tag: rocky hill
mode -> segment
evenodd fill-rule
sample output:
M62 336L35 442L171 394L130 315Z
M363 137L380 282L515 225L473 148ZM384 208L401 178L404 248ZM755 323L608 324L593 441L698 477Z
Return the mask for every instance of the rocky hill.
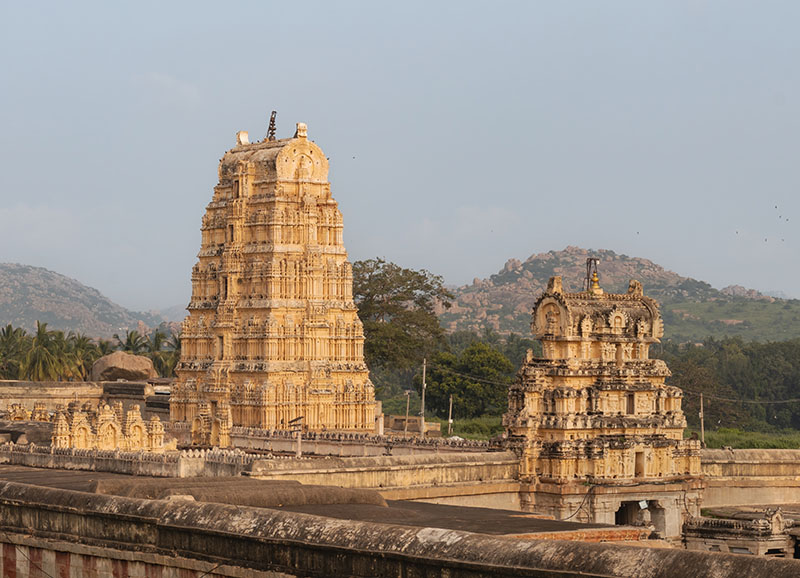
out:
M129 329L141 329L140 322L151 327L156 326L164 320L160 316L130 311L112 302L95 289L88 287L73 279L46 269L27 265L0 263L0 327L9 324L31 331L35 329L36 321L46 322L49 329L74 330L95 337L109 338L115 333L123 333Z
M487 329L503 334L511 332L529 335L530 313L535 300L544 289L550 276L561 275L566 290L581 291L585 278L587 257L600 258L599 273L601 286L608 292L625 292L630 279L638 279L643 283L645 294L654 297L661 303L665 324L665 337L684 341L699 341L708 336L739 335L747 339L786 339L800 336L800 302L779 300L740 286L732 286L718 291L706 282L682 276L646 259L626 256L609 250L589 250L576 247L568 247L561 251L553 251L533 255L523 262L510 258L501 271L487 279L475 279L472 284L457 288L453 291L456 297L452 307L440 314L441 323L449 331L467 330L480 332Z

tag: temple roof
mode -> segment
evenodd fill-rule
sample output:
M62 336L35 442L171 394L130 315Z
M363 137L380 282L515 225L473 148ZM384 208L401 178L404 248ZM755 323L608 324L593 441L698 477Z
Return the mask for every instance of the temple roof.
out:
M298 122L295 137L275 140L266 139L250 143L246 132L240 131L237 135L237 145L225 153L220 161L219 170L220 184L226 184L233 178L249 173L257 180L301 180L319 183L327 182L328 162L322 150L312 141L308 140L306 125Z
M605 293L596 281L589 290L575 293L563 292L561 276L550 277L547 288L537 301L533 309L532 330L536 336L567 337L612 336L650 340L655 340L663 335L663 325L658 309L658 304L654 299L644 296L641 282L631 279L627 293L621 294Z

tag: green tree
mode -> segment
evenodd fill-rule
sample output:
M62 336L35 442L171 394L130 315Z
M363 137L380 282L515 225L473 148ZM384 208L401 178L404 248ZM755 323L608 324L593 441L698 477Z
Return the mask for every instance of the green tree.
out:
M164 377L166 372L166 357L164 349L167 343L167 335L156 328L145 340L143 350L146 356L153 361L154 367L160 376Z
M357 304L365 335L365 359L372 372L373 380L379 387L396 381L391 393L398 393L410 385L410 378L416 368L420 368L423 358L430 357L434 352L447 347L444 333L436 314L437 307L448 308L453 295L444 287L442 278L425 270L418 271L404 268L379 258L353 263L353 277L354 299Z
M71 357L71 363L74 367L76 374L75 379L87 380L89 376L93 363L100 357L100 352L96 343L90 338L84 334L73 332L69 332L67 339L67 346L68 352Z
M519 368L522 364L529 349L533 350L534 356L541 357L541 344L535 339L523 337L515 332L503 336L486 328L480 333L469 331L457 331L450 334L446 338L453 353L459 354L472 344L478 342L482 342L496 349L506 356L515 368Z
M113 341L104 339L98 339L97 346L100 357L110 354L117 350L117 345Z
M20 369L20 378L35 381L53 381L57 380L66 374L70 374L72 370L71 363L67 357L65 342L62 332L52 332L47 330L47 324L37 321L37 329L31 341L30 346L23 359Z
M19 379L20 375L20 368L22 364L24 356L29 347L30 338L23 328L15 328L10 324L0 330L0 379L8 379L10 380Z
M139 333L137 330L129 330L126 333L124 342L117 333L112 336L117 340L117 349L126 352L137 355L147 351L147 338Z
M166 344L166 348L164 352L164 368L165 366L163 377L171 377L175 375L175 368L180 359L181 351L181 339L179 334L172 333Z
M426 410L440 417L447 417L450 395L453 396L454 414L461 418L469 418L487 415L500 415L507 407L507 392L515 371L513 364L498 350L483 342L476 341L470 344L459 354L448 352L439 352L432 358L428 372L426 394ZM419 391L421 387L421 380L418 375L415 381Z

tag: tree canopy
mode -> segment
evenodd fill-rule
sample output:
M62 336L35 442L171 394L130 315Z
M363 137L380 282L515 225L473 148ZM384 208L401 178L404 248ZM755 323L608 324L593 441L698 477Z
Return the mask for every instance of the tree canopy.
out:
M427 375L426 408L432 413L442 417L448 417L449 395L453 396L454 413L460 417L470 418L486 415L500 415L507 407L507 392L516 368L499 350L484 342L476 341L468 345L461 353L439 352L434 355ZM415 379L418 390L421 390L421 379Z
M452 295L444 286L442 278L425 270L406 269L380 258L364 260L353 263L353 285L354 297L365 332L365 358L371 369L405 371L421 365L422 359L445 346L444 333L436 314L436 307L449 308Z
M85 335L71 331L66 335L61 331L48 329L47 324L37 322L36 332L31 336L22 328L15 328L10 324L0 329L0 379L42 381L87 380L93 363L99 358L117 349L147 356L152 359L159 374L165 377L172 375L180 356L180 337L175 335L168 339L165 333L157 329L149 336L140 335L136 330L128 331L124 338L116 337L116 345L109 341L93 339Z
M706 428L742 427L752 430L767 430L777 428L800 428L800 402L774 403L800 398L800 339L778 342L745 342L739 338L709 339L699 345L666 343L654 351L655 355L665 360L673 375L668 381L684 390L683 408L690 425L698 425L699 394L704 393L704 409Z

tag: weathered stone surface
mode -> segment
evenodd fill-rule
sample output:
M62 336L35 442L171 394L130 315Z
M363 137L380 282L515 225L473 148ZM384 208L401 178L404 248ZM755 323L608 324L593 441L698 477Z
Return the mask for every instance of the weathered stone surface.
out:
M144 381L158 376L152 362L149 358L120 351L116 351L97 360L92 366L91 381L116 381L121 379L128 381Z
M354 577L445 576L456 578L552 577L557 576L678 578L703 576L711 578L790 578L800 574L800 561L604 544L543 540L523 540L435 528L410 527L353 521L256 508L181 501L154 501L96 495L9 483L0 484L0 515L4 528L3 542L33 540L56 536L62 541L85 546L106 548L108 557L120 557L119 552L141 552L143 545L148 556L170 554L182 557L216 561L229 565L263 571L275 571L300 576Z
M273 482L243 478L234 478L221 485L219 479L209 478L189 479L156 479L144 480L108 479L98 481L95 487L95 493L147 499L165 499L171 496L189 495L198 502L211 502L267 508L285 506L304 506L324 504L366 504L374 506L386 507L387 503L378 492L364 489L351 489L334 486L324 486L304 485L291 480Z
M342 242L343 218L329 189L328 162L322 150L308 138L305 124L298 123L295 138L252 142L240 132L236 146L225 154L219 165L219 180L202 221L202 242L198 261L192 272L192 296L182 330L182 348L171 399L171 420L191 422L199 444L225 445L216 433L231 415L232 425L286 430L293 427L292 420L304 416L302 426L309 430L372 431L375 427L375 395L363 357L364 335L352 294L352 268Z
M71 448L84 449L161 452L168 448L164 443L164 428L157 416L153 416L147 424L143 419L138 405L133 405L125 414L122 401L116 401L113 408L105 403L95 409L90 407L81 408L76 404L70 404L68 410L60 412L55 416L51 443L53 448L60 449ZM168 449L175 449L175 442Z
M702 467L708 486L704 494L703 505L707 507L746 505L793 504L800 503L800 486L797 481L800 477L800 450L764 449L703 449L701 453Z
M701 491L699 441L682 439L686 422L681 407L681 390L664 384L669 371L664 361L649 358L649 349L664 333L656 301L644 295L640 282L631 279L627 293L619 294L604 293L595 271L584 291L573 293L565 292L561 277L552 277L545 292L536 301L532 315L532 332L542 343L543 358L534 358L531 351L509 390L508 410L504 417L510 445L521 453L520 475L536 484L535 510L560 518L567 517L609 523L652 523L661 534L671 538L678 538L684 509L697 516Z
M6 433L10 434L10 440L17 444L28 442L45 445L49 443L52 435L53 425L51 422L18 421L4 420L0 420L0 433Z
M55 412L59 406L66 407L70 402L77 401L82 404L88 402L97 404L103 396L104 391L102 385L91 382L39 382L12 380L0 380L0 399L5 406L10 406L14 404L21 404L28 410L33 410L37 403L43 403L48 412Z

